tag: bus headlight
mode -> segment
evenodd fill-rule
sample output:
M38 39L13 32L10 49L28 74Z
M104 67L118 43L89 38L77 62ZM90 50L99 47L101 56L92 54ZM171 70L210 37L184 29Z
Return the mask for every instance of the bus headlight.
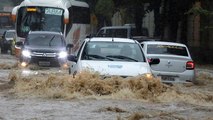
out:
M22 53L23 56L29 58L31 58L31 54L29 50L23 50Z
M67 52L63 51L59 53L59 58L66 58L68 56Z

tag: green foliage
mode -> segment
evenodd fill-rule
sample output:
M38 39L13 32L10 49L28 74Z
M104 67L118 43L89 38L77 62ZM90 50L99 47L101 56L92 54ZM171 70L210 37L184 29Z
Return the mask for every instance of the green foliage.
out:
M13 6L12 2L5 0L0 0L1 4L0 5L0 10L4 10L2 9L6 6Z
M4 10L2 9L6 6L15 6L21 3L23 0L0 0L0 10Z
M207 15L205 16L213 15L213 13L207 10L202 8L203 7L199 7L195 6L197 7L193 7L187 12L184 14L193 14L194 16L201 15Z

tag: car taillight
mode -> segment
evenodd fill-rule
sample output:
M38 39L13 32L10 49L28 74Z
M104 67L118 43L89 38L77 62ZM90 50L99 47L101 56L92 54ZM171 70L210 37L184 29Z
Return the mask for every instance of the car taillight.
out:
M195 65L193 61L188 61L186 64L186 69L189 70L193 70L195 67Z

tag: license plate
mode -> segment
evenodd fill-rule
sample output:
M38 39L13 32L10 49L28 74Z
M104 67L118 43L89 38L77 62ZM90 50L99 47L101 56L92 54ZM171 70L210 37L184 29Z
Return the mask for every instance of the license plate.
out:
M165 81L175 81L175 77L169 76L161 76L161 79Z
M39 65L42 66L50 66L50 62L48 61L39 61Z

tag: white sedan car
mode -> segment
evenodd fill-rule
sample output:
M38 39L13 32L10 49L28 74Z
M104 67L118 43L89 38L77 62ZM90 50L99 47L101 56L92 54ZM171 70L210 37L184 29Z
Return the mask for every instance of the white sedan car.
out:
M73 75L82 71L83 70L89 70L100 73L100 75L109 76L116 76L127 77L132 76L143 75L148 76L146 77L152 76L149 64L156 64L158 63L155 61L151 63L149 63L148 62L143 53L142 48L138 42L130 39L122 38L105 38L98 37L94 38L86 39L83 43L78 52L77 56L73 55L68 55L68 60L72 61L72 63L75 62L71 66L69 72Z
M169 83L182 83L193 82L195 78L195 65L192 59L188 49L186 45L178 43L171 42L155 41L144 41L146 42L142 42L141 45L143 48L144 52L146 56L149 61L152 61L153 58L158 58L160 59L160 63L155 65L151 65L151 70L155 77L160 77L162 81L162 82Z

